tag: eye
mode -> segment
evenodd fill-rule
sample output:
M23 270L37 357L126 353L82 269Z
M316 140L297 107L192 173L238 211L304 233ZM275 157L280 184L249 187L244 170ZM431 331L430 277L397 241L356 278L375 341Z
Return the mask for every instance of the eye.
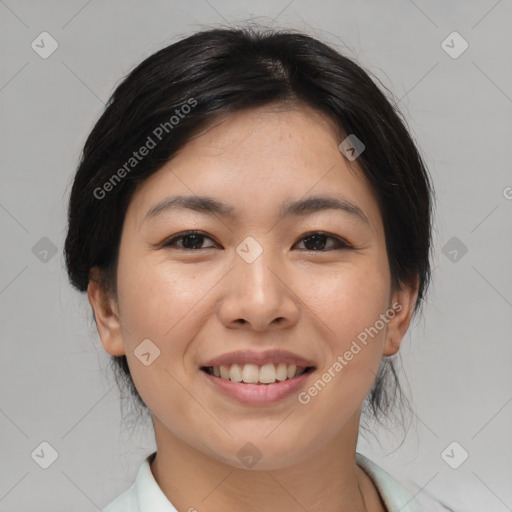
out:
M336 236L321 232L312 232L302 237L299 243L304 243L305 247L303 250L315 252L324 252L329 250L344 249L350 249L354 247L349 243ZM178 235L177 235L164 242L163 247L173 247L178 249L194 251L216 247L216 243L205 247L203 245L206 239L212 241L212 238L199 231L189 231Z
M190 250L196 250L208 248L215 247L215 245L205 247L201 247L205 239L213 240L211 238L199 231L191 231L175 236L163 243L163 247L175 247L179 249ZM182 245L176 244L181 241Z
M303 237L302 238L300 243L304 242L306 247L304 250L312 251L317 252L323 252L328 250L343 249L350 249L354 247L347 242L338 237L324 233L320 232L313 232L315 233L310 233ZM326 240L334 241L334 243L329 244Z

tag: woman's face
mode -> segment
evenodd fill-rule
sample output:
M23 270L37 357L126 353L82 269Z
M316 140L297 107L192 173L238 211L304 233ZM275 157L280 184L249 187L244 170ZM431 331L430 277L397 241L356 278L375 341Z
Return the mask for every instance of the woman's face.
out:
M234 467L248 467L247 456L261 457L257 469L285 467L305 460L312 454L357 432L360 408L373 383L382 356L395 353L408 325L412 295L391 290L383 225L375 197L357 169L337 149L341 141L329 120L311 110L275 111L267 108L234 113L186 145L168 164L139 185L127 211L121 239L117 278L119 302L113 306L122 328L117 327L115 316L98 325L103 344L109 354L126 354L132 376L139 393L152 412L157 439L173 439ZM292 363L309 368L299 379ZM321 198L338 203L339 207L327 207ZM235 382L259 379L268 383ZM209 375L203 367L215 366Z

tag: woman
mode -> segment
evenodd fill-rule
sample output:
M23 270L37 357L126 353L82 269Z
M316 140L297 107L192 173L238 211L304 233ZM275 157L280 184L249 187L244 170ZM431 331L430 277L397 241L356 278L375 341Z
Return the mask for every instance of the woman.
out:
M419 511L412 497L388 473L355 451L362 410L378 418L386 414L398 388L392 360L426 292L430 277L432 190L429 175L402 119L367 74L357 64L314 38L292 31L264 31L253 29L217 29L200 32L158 51L135 68L116 89L106 109L87 139L71 193L65 254L70 281L79 291L88 292L101 342L140 406L150 410L158 450L143 461L133 486L103 510L107 511L250 511Z

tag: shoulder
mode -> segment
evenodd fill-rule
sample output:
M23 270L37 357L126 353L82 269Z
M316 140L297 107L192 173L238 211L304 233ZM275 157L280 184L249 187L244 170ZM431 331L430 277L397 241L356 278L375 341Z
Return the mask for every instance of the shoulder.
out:
M142 463L139 468L135 481L132 486L105 507L101 512L177 512L175 508L166 497L156 481L152 473L150 464L157 452L152 452Z
M101 509L101 512L140 512L138 505L135 482L131 487L122 494L115 499L105 507Z
M356 462L368 475L373 481L389 512L421 512L419 506L412 495L388 473L376 464L361 454L356 452Z

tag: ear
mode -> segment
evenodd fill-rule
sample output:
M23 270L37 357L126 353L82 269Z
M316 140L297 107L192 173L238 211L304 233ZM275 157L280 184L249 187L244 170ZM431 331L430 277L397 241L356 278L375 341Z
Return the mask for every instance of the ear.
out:
M389 320L386 332L386 337L383 352L383 356L390 356L396 354L400 347L402 340L406 333L411 320L418 293L418 277L413 287L403 284L402 289L393 291L390 303L390 309L395 312L394 316Z
M122 328L119 320L118 307L117 303L113 296L102 286L100 276L100 269L94 266L91 270L87 293L89 301L93 309L96 324L102 344L106 352L112 355L126 355L122 334Z

